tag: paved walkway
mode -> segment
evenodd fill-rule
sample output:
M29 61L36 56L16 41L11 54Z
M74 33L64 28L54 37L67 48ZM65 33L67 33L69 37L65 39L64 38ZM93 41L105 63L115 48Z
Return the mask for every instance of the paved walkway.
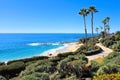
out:
M90 60L93 60L98 58L102 58L108 56L109 53L113 52L113 50L108 48L104 46L100 43L95 44L100 47L100 48L104 51L100 53L95 55L89 56L86 57Z

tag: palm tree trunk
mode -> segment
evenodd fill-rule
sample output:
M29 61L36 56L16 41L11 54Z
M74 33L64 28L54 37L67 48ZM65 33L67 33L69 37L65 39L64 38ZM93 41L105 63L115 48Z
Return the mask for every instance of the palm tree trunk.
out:
M106 37L106 33L105 24L104 25L104 37Z
M93 11L91 14L91 22L92 34L92 49L94 49L94 33L93 29L94 31L93 26Z
M87 47L88 49L87 42L87 32L86 25L86 21L85 16L83 16L84 20L84 24L85 32L85 38L86 36L85 40L86 52L88 50Z

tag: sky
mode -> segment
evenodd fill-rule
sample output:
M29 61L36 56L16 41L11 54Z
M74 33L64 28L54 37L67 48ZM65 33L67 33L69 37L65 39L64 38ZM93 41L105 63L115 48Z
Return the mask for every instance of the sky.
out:
M120 7L120 0L0 0L0 33L84 33L83 17L77 14L82 8L89 8L89 6L95 6L96 8L99 12L95 13L94 16L94 31L96 27L103 26L102 22L101 22L105 17L109 16L110 18L110 22L111 32L114 32L120 30ZM87 29L88 33L91 33L90 15L89 14L86 18L87 24Z

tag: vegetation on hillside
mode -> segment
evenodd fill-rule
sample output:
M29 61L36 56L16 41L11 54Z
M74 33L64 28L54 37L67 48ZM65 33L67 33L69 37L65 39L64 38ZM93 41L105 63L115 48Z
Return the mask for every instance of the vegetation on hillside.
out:
M101 32L99 36L95 37L94 38L93 25L93 13L98 11L96 10L97 9L93 6L88 9L86 9L84 8L80 10L79 14L83 16L85 32L85 38L79 40L79 43L83 43L84 45L82 46L74 52L68 52L59 54L56 56L52 57L42 56L30 58L23 59L10 61L6 64L4 62L0 62L0 78L4 80L10 79L11 80L79 80L83 79L88 78L95 80L114 80L115 78L118 79L120 78L119 74L120 70L120 61L119 63L120 57L120 31L119 31L114 34L110 34L109 32L110 28L109 23L110 18L108 17L107 17L102 21L104 25L104 31L103 29L102 31L103 27L99 27L101 28ZM90 61L85 57L87 56L96 55L94 54L99 54L102 50L100 47L96 46L96 43L101 43L105 46L114 50L115 51L111 53L106 57L104 57L101 63L96 62L98 61L92 60L94 61ZM87 35L86 17L90 12L91 14L91 22L92 34L92 38L88 38ZM96 28L97 30L98 33L98 28ZM89 61L90 63L90 64L88 63ZM94 45L93 43L94 41Z

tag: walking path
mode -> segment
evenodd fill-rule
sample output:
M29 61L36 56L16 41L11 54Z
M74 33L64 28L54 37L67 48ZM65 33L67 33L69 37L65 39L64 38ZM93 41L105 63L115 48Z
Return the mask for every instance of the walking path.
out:
M95 55L89 56L86 57L90 60L93 60L98 58L102 58L108 56L109 53L113 52L113 50L108 48L104 46L100 43L95 44L100 47L103 51L100 53Z

